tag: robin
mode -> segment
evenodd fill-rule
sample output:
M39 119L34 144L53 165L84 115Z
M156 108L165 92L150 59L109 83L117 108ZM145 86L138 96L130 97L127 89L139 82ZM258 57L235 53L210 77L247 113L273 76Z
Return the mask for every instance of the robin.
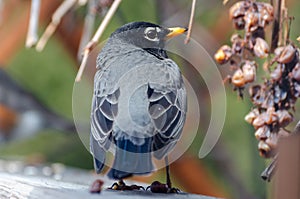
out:
M187 107L187 94L181 73L176 63L169 58L164 48L166 40L183 33L188 29L179 27L173 28L167 28L147 22L132 22L121 27L113 32L97 57L96 65L97 71L94 78L94 90L92 102L91 119L90 150L94 157L94 165L97 173L101 172L105 164L106 152L110 151L114 153L114 161L112 167L108 173L108 177L120 181L112 186L113 189L121 190L141 188L135 185L127 186L122 180L133 175L144 175L154 171L152 156L158 159L165 159L166 165L167 183L163 184L156 181L150 187L152 192L174 192L169 175L168 158L168 153L172 150L179 139L185 122Z

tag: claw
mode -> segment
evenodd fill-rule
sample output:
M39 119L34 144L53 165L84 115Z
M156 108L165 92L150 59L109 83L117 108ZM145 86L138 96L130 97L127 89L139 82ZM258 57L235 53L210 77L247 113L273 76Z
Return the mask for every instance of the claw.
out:
M119 190L123 191L128 190L145 190L145 188L141 186L135 185L131 185L129 186L125 184L123 180L121 180L117 183L115 183L110 187L107 189L115 190Z
M167 186L169 185L158 182L160 181L155 181L149 186L148 186L146 190L150 189L151 192L156 193L178 193L181 191L177 188L171 188Z

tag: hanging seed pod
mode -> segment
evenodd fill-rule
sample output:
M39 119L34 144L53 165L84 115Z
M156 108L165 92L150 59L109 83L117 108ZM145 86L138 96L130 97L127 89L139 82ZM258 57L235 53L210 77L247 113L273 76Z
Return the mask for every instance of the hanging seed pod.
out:
M278 122L279 126L283 128L285 127L293 121L293 116L286 110L280 110L276 111L276 112L279 119Z
M275 58L278 63L286 64L292 62L295 57L296 53L296 49L290 44L284 47L280 47L276 48L274 52L276 56L276 58Z
M258 10L260 17L260 25L261 27L265 27L274 20L274 10L272 5L268 3L259 2L257 3L258 9Z
M261 140L263 141L267 139L270 135L271 132L270 131L269 127L265 125L261 127L256 130L255 135L255 136L257 140Z
M250 83L254 81L256 76L256 67L255 62L251 61L246 61L246 62L242 67L242 69L244 77L245 83Z
M244 48L245 44L244 40L242 39L240 35L237 34L233 34L231 38L232 48L233 53L235 54L239 54L241 53L243 48Z
M271 74L271 76L270 74L272 80L276 82L280 80L282 76L282 74L285 68L285 65L283 64L277 64L276 68L275 69Z
M260 58L266 58L268 55L269 51L269 47L267 43L264 39L258 37L257 39L256 37L255 44L253 50L255 55Z
M253 123L254 119L256 119L259 114L259 110L257 108L255 109L254 109L247 114L244 119L246 119L244 120L251 124Z
M228 62L232 56L232 52L231 47L230 47L227 45L223 45L216 53L214 56L215 60L220 64L224 64Z
M257 129L265 125L266 115L264 111L263 113L262 113L255 118L252 123L253 127L256 129Z
M293 94L295 98L296 98L300 97L300 84L298 82L294 82L293 85L294 90Z
M268 146L271 149L264 155L266 155L266 159L267 158L273 157L276 152L277 147L278 143L279 137L278 133L271 133L269 137L265 140L265 142Z
M278 121L278 117L277 115L274 107L268 107L267 111L264 113L266 113L264 118L265 122L265 124L270 125L273 123L274 123Z
M252 32L256 30L259 26L259 17L258 13L253 12L251 11L247 11L244 17L245 24L245 28L246 32Z
M237 69L232 77L231 81L234 86L239 87L243 87L245 85L246 81L245 82L243 71L240 69L238 69L238 71Z
M291 74L293 79L297 81L298 82L300 82L300 64L299 61L293 69Z
M259 106L263 103L264 99L264 97L262 89L260 85L253 85L255 86L251 86L249 89L249 94L252 101L254 105Z
M244 17L246 12L249 8L251 4L250 2L246 1L241 1L236 3L230 8L229 12L229 16L230 18L233 22L235 29L240 30L244 29L245 26L245 22Z
M268 144L267 145L264 141L260 141L258 145L259 152L260 156L264 157L265 158L270 158L272 156L271 149Z
M274 97L272 93L270 92L266 94L267 96L266 95L262 104L261 103L261 108L268 109L269 107L273 107L274 105Z

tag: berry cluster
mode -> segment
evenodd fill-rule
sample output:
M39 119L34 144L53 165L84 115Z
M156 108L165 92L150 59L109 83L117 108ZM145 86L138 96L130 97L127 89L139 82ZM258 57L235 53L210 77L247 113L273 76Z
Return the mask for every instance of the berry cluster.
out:
M284 128L293 121L293 114L289 112L290 108L294 110L294 106L300 94L300 64L299 49L290 43L276 48L273 53L270 53L269 46L265 39L265 27L273 21L273 7L267 3L257 2L253 0L246 0L235 3L230 9L230 18L233 22L235 29L244 31L243 37L235 33L231 38L232 46L224 45L215 53L215 60L221 64L229 63L234 73L228 78L242 98L246 84L255 82L258 65L255 60L258 58L264 58L268 57L267 67L265 67L266 75L262 84L252 85L249 86L249 95L254 106L251 112L245 116L245 120L254 126L256 131L255 135L259 142L258 146L261 156L268 158L273 157L276 153L277 144L280 137L290 135Z

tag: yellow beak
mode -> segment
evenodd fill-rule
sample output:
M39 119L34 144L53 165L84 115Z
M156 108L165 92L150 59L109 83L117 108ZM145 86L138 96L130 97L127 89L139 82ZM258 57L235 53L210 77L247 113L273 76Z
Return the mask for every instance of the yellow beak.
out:
M170 33L166 35L166 39L169 39L182 34L188 30L187 28L177 27L172 27L174 28L169 28L167 29L171 32Z

